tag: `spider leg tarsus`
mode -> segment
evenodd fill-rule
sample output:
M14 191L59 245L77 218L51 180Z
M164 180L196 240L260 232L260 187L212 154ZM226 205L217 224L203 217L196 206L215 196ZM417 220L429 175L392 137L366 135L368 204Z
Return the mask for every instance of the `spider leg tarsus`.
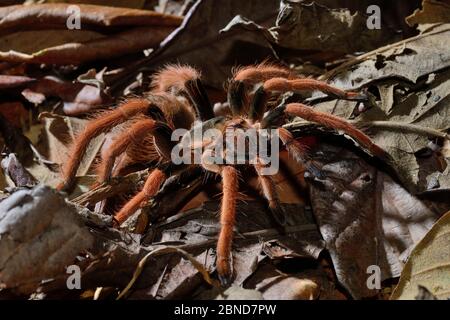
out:
M228 101L233 115L240 115L244 107L245 83L241 81L236 80L231 82L230 81L227 96L228 94Z
M197 116L201 121L205 121L210 119L214 117L213 109L210 101L202 82L199 78L195 78L197 79L192 79L188 80L185 84L186 91L188 96L192 103L195 110Z
M222 287L226 288L230 286L232 283L233 282L231 274L222 274L218 273L218 278L220 283Z
M267 94L265 90L264 89L263 85L260 85L256 90L253 96L253 100L249 110L249 116L250 120L255 121L257 121L261 119L264 115L265 109L266 111Z

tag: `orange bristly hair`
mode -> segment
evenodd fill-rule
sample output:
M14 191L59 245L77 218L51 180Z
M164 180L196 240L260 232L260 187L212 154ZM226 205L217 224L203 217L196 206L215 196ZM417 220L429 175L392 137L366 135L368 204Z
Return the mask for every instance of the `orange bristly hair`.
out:
M238 188L238 175L236 169L231 166L224 166L221 171L223 190L223 195L221 205L221 211L220 222L221 228L217 245L217 261L216 263L219 274L229 276L231 275L230 257L231 253L231 248L233 237L233 228L235 223L236 207Z

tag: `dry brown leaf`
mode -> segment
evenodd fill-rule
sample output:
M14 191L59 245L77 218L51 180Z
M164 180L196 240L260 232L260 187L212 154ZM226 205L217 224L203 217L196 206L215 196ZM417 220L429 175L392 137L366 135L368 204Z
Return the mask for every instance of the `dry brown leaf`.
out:
M271 278L269 278L259 284L258 288L264 287L263 296L265 300L314 300L318 298L320 292L320 288L318 284L312 280L308 279L303 279L292 276L278 276Z
M224 291L223 294L217 296L215 300L263 300L263 297L261 293L256 290L245 289L241 287L236 286L232 286Z
M0 52L19 55L31 55L47 48L58 46L67 43L81 43L98 40L104 37L103 35L95 31L83 30L35 30L31 31L22 31L9 34L0 38Z
M322 143L314 152L313 157L327 176L324 180L309 179L310 192L312 208L321 232L331 256L338 279L354 298L361 298L375 295L378 290L367 287L368 267L374 265L380 268L382 280L399 276L403 268L403 263L412 248L427 232L442 212L438 209L434 210L408 192L385 173L378 170L350 151L343 148Z
M448 108L450 83L450 73L447 69L450 65L450 58L446 44L450 36L450 24L444 24L432 31L377 50L357 58L331 71L323 76L333 85L348 90L356 90L367 87L379 92L381 99L377 106L363 112L358 112L357 103L339 100L326 101L315 105L316 110L328 112L346 118L356 118L356 125L364 128L375 142L389 153L393 160L390 164L396 171L403 184L413 193L419 193L431 190L445 189L444 184L440 185L430 181L432 174L442 174L445 169L437 166L427 172L421 162L419 152L428 149L429 142L437 138L446 140L445 133L450 129L450 109Z
M106 4L104 0L46 0L47 3L60 3L81 4L102 5L106 5L112 7L120 7L138 9L142 9L146 3L148 1L146 0L108 0Z
M295 263L293 267L286 263L290 272L283 272L273 264L266 263L260 266L245 283L244 287L250 289L256 289L263 294L264 300L310 300L314 299L325 300L345 300L346 298L342 293L338 291L337 286L326 272L322 265L318 263L314 265L304 263L301 259Z
M245 65L261 61L272 55L271 49L266 45L261 37L251 33L235 32L224 34L218 33L235 15L242 14L260 24L265 25L273 23L278 13L279 0L265 0L263 5L258 0L220 0L212 1L198 0L186 15L182 25L162 43L160 47L149 57L148 64L158 66L165 62L176 62L185 63L199 68L206 83L218 88L222 88L223 83L229 76L232 68L238 65Z
M93 238L89 231L80 221L75 210L68 205L61 195L44 186L38 186L31 190L24 190L18 191L0 203L0 282L4 287L17 289L22 292L32 292L42 280L61 274L65 274L65 266L75 263L77 255L83 251L89 249L93 243Z
M84 30L92 28L93 26L104 27L120 27L143 26L158 26L177 27L181 22L183 18L158 13L153 11L118 8L103 6L80 4L79 6L81 13L81 25ZM5 33L6 31L30 29L28 30L45 29L67 29L66 21L69 16L67 9L71 4L37 4L25 6L21 5L4 7L0 8L0 33Z
M83 43L68 43L48 48L29 54L14 51L0 52L0 60L12 62L43 63L52 64L80 64L89 61L117 57L129 53L137 52L154 47L160 43L164 38L172 32L173 27L164 27L156 26L154 27L146 27L136 28L109 36L98 39L91 40Z
M0 40L0 60L14 62L18 62L77 65L88 61L110 58L137 52L157 46L182 20L178 17L157 13L152 11L88 5L77 5L80 9L80 21L82 29L78 30L68 30L66 24L69 14L67 10L70 4L40 4L42 5L15 6L0 8L0 32L3 36Z

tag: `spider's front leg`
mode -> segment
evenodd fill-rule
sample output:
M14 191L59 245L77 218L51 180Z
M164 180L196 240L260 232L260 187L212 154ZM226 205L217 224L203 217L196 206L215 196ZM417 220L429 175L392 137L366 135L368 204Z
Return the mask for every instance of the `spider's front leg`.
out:
M144 112L150 108L151 104L148 100L138 99L131 100L101 117L90 121L83 132L76 138L69 158L62 168L62 172L63 182L58 187L59 190L70 190L73 185L75 176L78 168L86 151L87 147L91 140L97 136L110 130L119 124L124 122L137 115Z
M367 94L359 92L345 91L330 85L325 82L313 79L305 78L307 79L293 79L291 80L283 78L272 78L272 79L265 81L263 85L264 91L269 92L286 92L290 91L294 92L301 91L305 90L310 91L318 90L327 94L334 96L338 98L347 100L356 101L366 102L369 98Z
M155 75L152 82L153 92L157 93L162 92L170 92L174 90L189 100L194 110L198 120L205 121L215 117L211 103L201 80L200 72L190 66L174 65L167 66Z
M230 284L232 276L232 252L233 230L235 225L236 207L238 188L238 174L236 169L232 166L222 166L220 172L222 179L223 191L223 195L221 204L220 221L221 228L217 244L217 260L216 264L220 282L225 286Z

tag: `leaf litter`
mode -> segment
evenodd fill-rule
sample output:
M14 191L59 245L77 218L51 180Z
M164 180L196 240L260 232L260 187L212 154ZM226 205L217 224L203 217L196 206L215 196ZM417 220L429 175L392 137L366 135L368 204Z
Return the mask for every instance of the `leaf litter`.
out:
M395 8L409 24L390 26L387 32L366 32L366 12L337 1L298 2L292 1L270 1L262 7L258 1L221 0L212 5L210 1L168 1L152 7L149 1L113 2L108 6L99 6L97 1L84 1L96 5L80 4L83 29L79 32L66 32L67 4L48 3L31 6L0 7L0 92L7 94L6 102L22 106L31 116L16 118L17 110L8 114L1 109L0 127L3 143L0 209L0 296L11 294L23 298L30 296L41 299L74 297L66 287L66 267L74 263L81 268L84 289L76 294L78 299L340 299L376 297L383 300L386 282L401 278L390 299L422 297L448 298L445 280L447 257L440 251L449 245L445 233L447 215L440 217L450 209L448 96L450 91L449 54L446 44L450 38L444 3L425 0L421 9L415 12L399 7ZM219 200L206 194L202 181L164 190L137 213L125 229L115 229L110 215L91 210L96 203L110 199L117 201L141 187L147 175L146 169L113 179L110 183L92 187L95 164L107 137L101 136L93 141L78 172L77 189L69 196L52 190L58 184L59 168L70 152L70 143L91 117L93 109L102 110L126 98L125 93L135 95L146 91L149 75L168 62L187 63L201 69L209 92L215 101L223 101L222 85L233 67L269 59L291 66L305 76L315 75L342 89L367 88L374 98L374 105L363 108L355 102L327 99L316 93L304 97L314 108L347 118L367 132L392 157L389 162L375 161L349 137L298 119L287 125L298 137L314 135L322 142L312 150L314 158L327 174L324 180L315 179L283 155L284 171L299 182L291 189L285 180L277 180L288 222L284 232L277 229L259 198L245 190L239 202L233 254L234 281L226 291L218 286L215 270L215 248L218 229ZM367 285L368 266L379 265L384 290L369 289ZM367 33L364 41L354 41L354 33ZM34 28L38 15L42 19L38 29Z

